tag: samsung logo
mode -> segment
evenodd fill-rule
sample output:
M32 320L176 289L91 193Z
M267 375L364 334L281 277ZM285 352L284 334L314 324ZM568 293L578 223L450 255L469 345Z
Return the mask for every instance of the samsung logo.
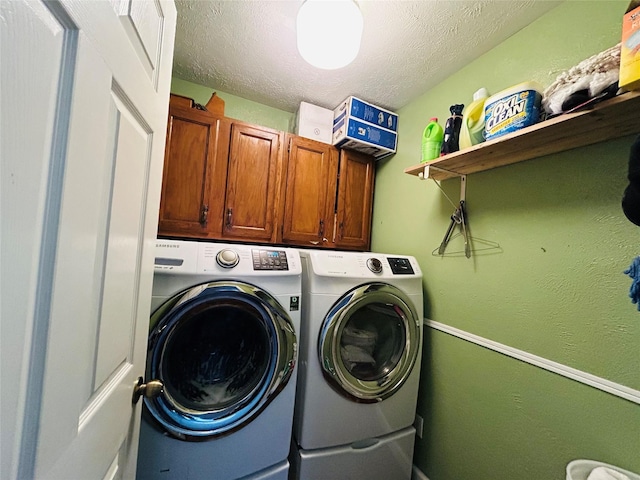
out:
M157 242L156 247L163 248L178 248L181 246L177 244L166 244L158 243Z

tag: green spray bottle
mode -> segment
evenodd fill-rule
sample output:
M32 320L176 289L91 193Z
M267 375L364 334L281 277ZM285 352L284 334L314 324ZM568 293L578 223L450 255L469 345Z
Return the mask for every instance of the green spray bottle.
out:
M434 117L431 118L429 123L424 130L422 141L422 155L421 162L425 162L439 157L444 137L444 131L442 127L438 122L438 118Z

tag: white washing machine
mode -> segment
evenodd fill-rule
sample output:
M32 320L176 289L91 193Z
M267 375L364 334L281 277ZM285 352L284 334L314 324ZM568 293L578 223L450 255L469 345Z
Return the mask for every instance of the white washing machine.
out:
M156 396L145 397L140 437L137 480L232 480L286 480L289 472L288 458L294 409L301 292L301 263L297 250L285 248L184 241L157 240L152 310L147 358L146 378L162 381L163 391Z
M398 480L410 478L415 434L413 426L419 385L423 313L422 275L415 257L372 253L300 250L303 272L302 283L303 305L298 372L298 383L291 457L293 478L305 480L330 478Z

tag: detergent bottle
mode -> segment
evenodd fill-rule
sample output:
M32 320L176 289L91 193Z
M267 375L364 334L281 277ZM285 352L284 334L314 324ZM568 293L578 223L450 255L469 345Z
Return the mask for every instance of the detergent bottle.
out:
M422 157L421 161L425 162L439 157L444 135L444 131L442 127L438 122L438 118L434 117L431 118L429 123L424 130L422 141Z
M488 92L486 88L481 88L473 94L473 100L463 111L463 117L462 126L460 131L459 144L460 149L468 148L484 141L484 131L485 127L484 108L485 101L489 96Z
M451 115L447 120L445 124L443 141L441 149L441 155L449 154L459 150L459 137L462 124L462 113L464 106L463 104L450 105L450 111Z

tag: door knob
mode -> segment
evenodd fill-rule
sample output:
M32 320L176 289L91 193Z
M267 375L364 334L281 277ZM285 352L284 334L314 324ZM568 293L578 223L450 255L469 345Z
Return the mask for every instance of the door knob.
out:
M142 395L146 398L155 398L162 393L164 386L162 381L158 380L152 380L146 383L143 383L143 377L139 377L135 385L133 390L132 403L136 404Z

